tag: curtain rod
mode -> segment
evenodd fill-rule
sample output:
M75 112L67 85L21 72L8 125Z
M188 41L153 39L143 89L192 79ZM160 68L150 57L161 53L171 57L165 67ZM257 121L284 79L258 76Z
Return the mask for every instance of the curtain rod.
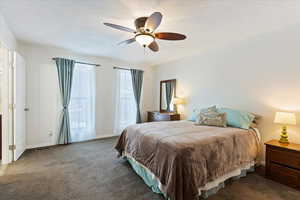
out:
M75 61L75 63L80 64L89 65L98 67L102 66L100 64L96 64L83 62ZM56 60L56 58L52 58L52 60Z
M118 67L113 67L113 69L126 70L130 70L130 69Z

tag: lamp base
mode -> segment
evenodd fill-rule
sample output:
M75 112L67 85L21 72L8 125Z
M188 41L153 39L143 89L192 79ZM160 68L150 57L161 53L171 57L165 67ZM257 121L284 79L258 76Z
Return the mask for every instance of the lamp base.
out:
M282 127L281 137L279 141L281 143L288 144L289 143L288 139L288 135L286 129L287 131L287 127L285 126Z
M279 142L285 144L289 144L289 141L286 139L284 139L280 138Z

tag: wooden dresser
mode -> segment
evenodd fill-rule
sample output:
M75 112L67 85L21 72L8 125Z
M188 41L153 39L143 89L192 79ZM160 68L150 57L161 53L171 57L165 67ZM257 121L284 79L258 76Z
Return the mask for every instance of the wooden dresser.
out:
M279 143L278 140L272 140L266 143L265 142L266 148L266 177L278 182L279 182L300 190L300 144L296 144L292 143L286 144Z
M180 114L177 114L173 112L163 112L153 111L149 111L148 114L148 118L147 116L148 120L146 121L150 122L161 121L173 121L180 120Z
M0 113L0 160L2 160L2 116Z

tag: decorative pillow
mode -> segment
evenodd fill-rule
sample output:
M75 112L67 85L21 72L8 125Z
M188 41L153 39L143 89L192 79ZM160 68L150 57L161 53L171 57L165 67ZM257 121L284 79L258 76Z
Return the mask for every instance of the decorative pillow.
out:
M255 119L254 117L253 124L254 122L257 126L260 120L261 120L262 116L254 113L250 113L253 115L254 115Z
M211 107L200 109L202 110L196 109L194 109L192 115L187 119L190 121L196 122L194 121L196 121L198 116L200 112L218 112L218 110L216 106L211 106Z
M219 108L218 111L227 114L227 125L234 127L245 129L249 129L255 117L254 115L248 112L244 111L236 110L228 108Z
M250 128L257 128L257 123L253 122L252 122L249 127Z
M194 109L191 115L188 119L188 121L190 121L195 122L197 118L197 116L198 116L200 111L198 109Z
M215 105L207 108L205 108L201 109L200 112L205 113L212 112L216 112L217 114L218 110L217 108Z
M198 116L196 121L196 125L206 125L211 126L226 127L227 122L226 117L226 113L220 113L212 111L207 111L205 112L200 112Z

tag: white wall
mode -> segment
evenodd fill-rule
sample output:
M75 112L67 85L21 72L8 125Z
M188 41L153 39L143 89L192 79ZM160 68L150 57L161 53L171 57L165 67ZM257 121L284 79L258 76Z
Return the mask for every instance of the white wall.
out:
M158 108L159 98L159 80L176 78L178 83L177 92L178 96L186 98L187 102L182 112L187 115L191 113L193 108L199 108L214 105L225 106L253 112L263 116L260 126L264 142L273 138L279 138L280 126L273 124L274 115L276 111L282 110L286 111L299 112L300 108L300 31L299 26L293 26L283 30L262 35L217 49L212 51L203 53L199 52L191 52L191 56L187 58L159 65L154 67L156 76L155 86L156 90L156 108ZM290 141L300 143L300 116L298 112L298 125L288 127Z
M19 46L21 53L25 58L27 63L27 103L29 108L27 127L27 147L34 147L52 145L56 143L57 139L57 129L59 101L59 95L57 73L55 62L50 58L55 57L61 57L70 58L81 61L101 64L101 68L97 68L96 73L96 125L97 137L104 137L113 134L113 130L115 101L115 78L116 72L112 66L116 66L138 68L144 68L137 66L132 66L128 63L123 62L106 58L85 56L74 53L64 49L47 46L37 45L32 44L20 43ZM144 92L142 106L143 111L145 111L153 108L152 99L153 95L152 90L152 74L150 70L145 69L144 82Z
M17 49L17 41L13 34L7 25L5 20L1 13L0 14L0 42L3 43L6 48L13 49L13 50Z
M17 41L15 37L7 25L5 20L1 13L0 14L0 42L4 47L9 49L12 50L16 50L17 48ZM0 81L3 71L2 67L0 64ZM0 114L1 112L1 96L0 98ZM4 88L0 83L0 92L2 87L2 89Z

